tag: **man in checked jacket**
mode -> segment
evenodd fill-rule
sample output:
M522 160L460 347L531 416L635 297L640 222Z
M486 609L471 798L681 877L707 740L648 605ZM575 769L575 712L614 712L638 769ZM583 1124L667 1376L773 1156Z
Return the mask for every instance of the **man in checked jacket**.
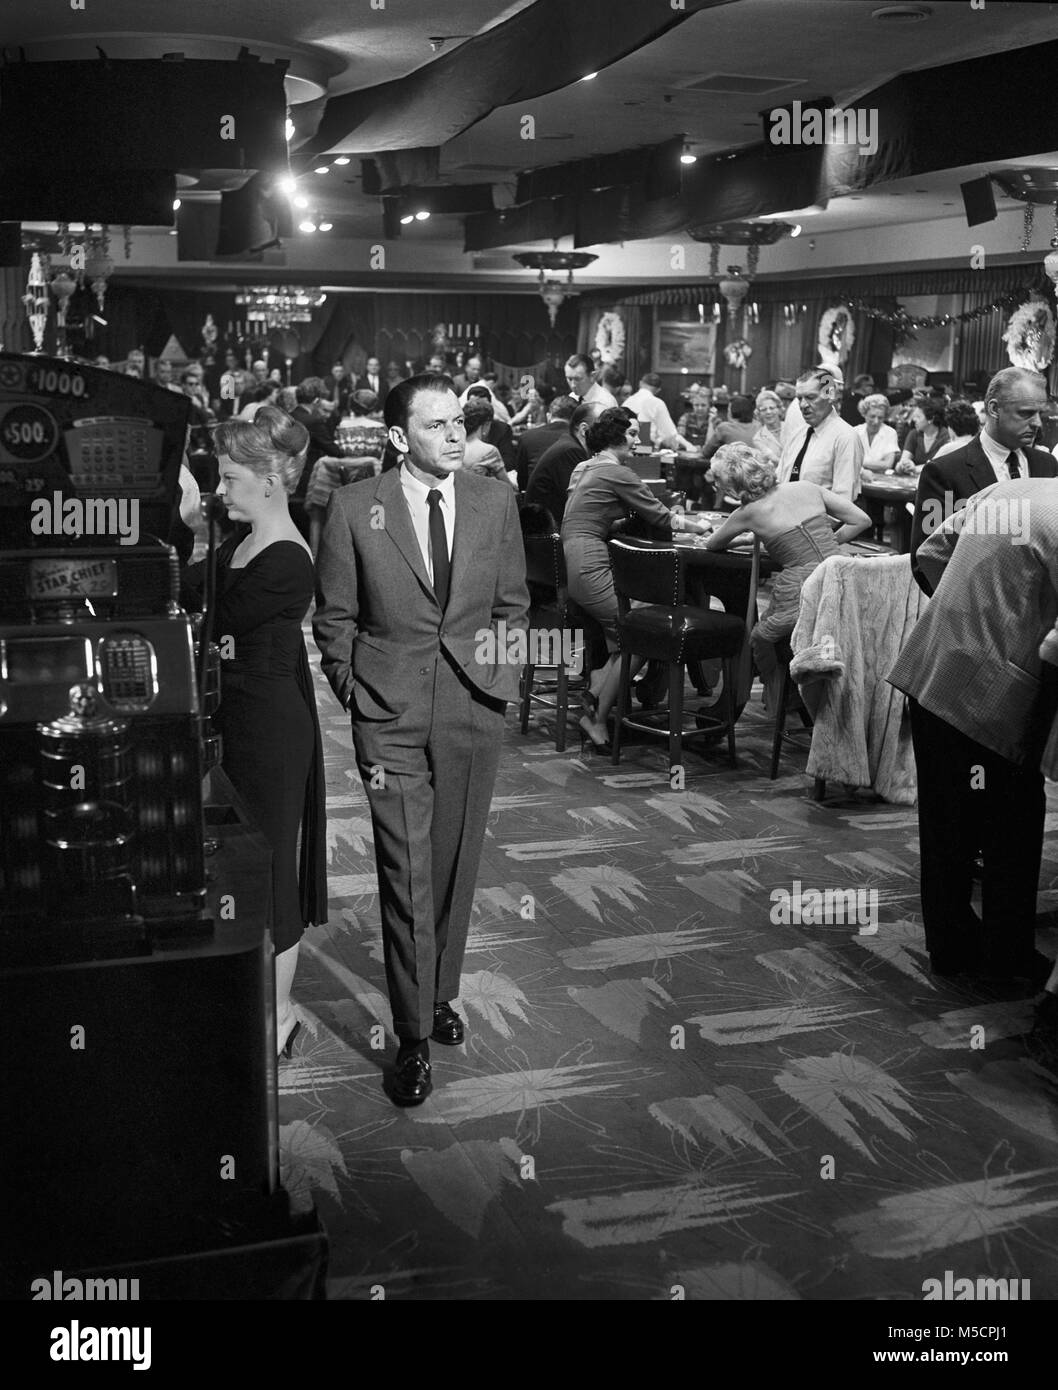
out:
M1041 661L1038 647L1058 619L1058 480L1024 477L988 486L923 542L916 558L934 594L887 679L907 694L918 780L922 914L931 967L935 974L984 976L1004 983L1043 986L1051 963L1034 949L1036 895L1041 862L1045 798L1040 762L1056 707L1055 669ZM973 866L978 849L983 860L981 921L971 909Z

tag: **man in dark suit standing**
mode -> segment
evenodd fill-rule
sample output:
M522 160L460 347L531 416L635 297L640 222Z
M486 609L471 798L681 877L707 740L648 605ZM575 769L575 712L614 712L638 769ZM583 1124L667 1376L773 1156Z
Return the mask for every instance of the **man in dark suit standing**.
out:
M353 381L341 360L335 362L330 373L323 378L324 398L329 404L335 418L343 418L350 413L350 400L354 390Z
M562 436L546 450L531 472L526 489L525 502L546 508L551 514L557 527L561 527L570 479L577 464L587 459L589 454L584 441L586 432L606 407L598 402L577 404L568 423L568 435Z
M517 698L520 664L508 661L508 634L526 627L528 604L524 555L514 492L462 470L466 438L462 411L449 377L423 375L398 383L388 397L385 414L391 442L402 458L401 466L333 493L319 549L315 633L324 671L341 704L351 712L354 745L373 820L386 976L399 1048L390 1096L398 1105L418 1105L432 1090L429 1042L462 1043L465 1025L450 1005L457 998L475 883L502 740L506 702Z
M354 390L371 390L379 399L380 407L384 409L385 401L390 389L389 383L386 377L382 375L380 362L377 356L372 355L366 361L364 373L356 379Z
M989 383L985 398L985 423L980 434L966 446L926 462L919 479L911 537L911 563L915 580L927 595L933 590L918 561L918 551L925 538L972 496L996 482L1028 477L1050 478L1058 475L1058 461L1048 452L1032 447L1048 397L1043 376L1012 366L997 373Z
M547 419L544 425L525 430L518 439L515 454L515 469L517 474L519 490L524 492L533 468L550 446L560 440L568 439L568 423L578 403L572 396L562 395L554 398L547 409Z
M1041 762L1055 710L1055 691L1044 671L1039 645L1058 619L1058 481L1023 477L988 487L940 525L921 545L918 561L932 597L886 679L907 695L917 774L923 924L932 971L941 975L972 974L1042 987L1050 972L1050 962L1034 949L1035 904L1041 863L1045 802ZM974 858L983 859L980 922L971 909Z

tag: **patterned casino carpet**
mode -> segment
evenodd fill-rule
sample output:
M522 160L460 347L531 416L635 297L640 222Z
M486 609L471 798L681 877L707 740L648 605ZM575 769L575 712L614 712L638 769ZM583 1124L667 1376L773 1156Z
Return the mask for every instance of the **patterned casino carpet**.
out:
M402 1113L381 1092L381 1063L394 1052L384 991L369 813L354 763L348 724L321 677L311 638L327 761L331 922L306 934L295 989L304 1031L279 1076L284 1181L298 1203L316 1203L331 1239L330 1296L441 1299L671 1299L674 1284L698 1300L920 1299L926 1278L1030 1278L1032 1300L1058 1297L1058 1078L1028 1058L1023 1042L1032 1004L961 992L930 980L918 916L915 812L841 797L820 806L806 797L804 740L786 756L779 781L766 780L770 730L755 695L739 726L741 768L691 751L687 790L668 791L661 742L630 745L620 769L574 746L557 756L543 717L523 739L511 712L481 873L460 1002L469 1032L464 1048L433 1047L435 1092L422 1108ZM770 891L799 879L804 886L878 889L879 933L859 936L854 926L772 925ZM1052 790L1040 910L1058 907L1058 803ZM371 1050L371 1028L386 1026L385 1052ZM1058 931L1041 930L1040 947L1054 956Z

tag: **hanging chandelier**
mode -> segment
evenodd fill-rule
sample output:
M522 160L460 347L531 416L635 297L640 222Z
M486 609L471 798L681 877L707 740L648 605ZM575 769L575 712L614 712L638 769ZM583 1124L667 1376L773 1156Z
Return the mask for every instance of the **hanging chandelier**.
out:
M557 242L553 251L516 253L513 258L525 268L539 271L540 295L548 311L552 328L556 325L558 310L567 298L580 292L569 288L573 283L573 271L585 267L598 259L597 255L583 252L564 252L557 250ZM567 279L565 284L547 273L557 271L567 271Z
M326 302L326 293L317 288L277 286L273 287L250 287L235 296L235 304L246 309L245 316L249 323L262 326L268 331L288 328L295 324L311 322L313 310Z

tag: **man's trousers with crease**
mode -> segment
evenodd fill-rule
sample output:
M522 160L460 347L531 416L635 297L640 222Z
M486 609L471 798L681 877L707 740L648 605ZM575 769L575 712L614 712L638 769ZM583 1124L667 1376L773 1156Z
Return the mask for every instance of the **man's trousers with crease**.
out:
M457 999L479 864L503 737L505 703L480 694L443 650L429 669L408 672L407 683L414 696L408 708L391 720L353 719L354 746L372 815L386 977L396 1036L403 1045L430 1037L435 1003Z

